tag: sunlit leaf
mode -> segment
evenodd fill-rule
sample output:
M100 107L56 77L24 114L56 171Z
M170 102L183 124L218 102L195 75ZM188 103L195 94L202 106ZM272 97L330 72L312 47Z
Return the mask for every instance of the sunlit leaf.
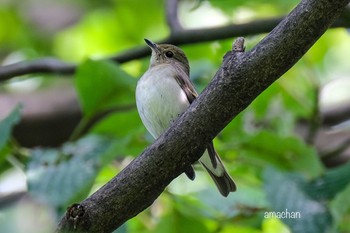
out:
M286 12L296 5L299 1L293 0L288 2L281 0L275 0L267 2L258 1L252 0L246 1L248 0L225 1L221 0L208 0L212 5L219 8L226 14L230 16L240 14L238 15L242 17L246 12L247 16L246 17L254 15L255 17L259 16L264 17L276 15L277 16ZM267 14L270 13L270 15Z
M223 226L221 231L219 232L222 233L233 233L231 232L240 233L261 233L261 231L257 229L252 226L250 226L247 224L246 226L238 225L229 225Z
M276 218L267 218L263 220L262 225L263 233L277 233L275 232L282 233L291 233L287 226L280 220Z
M350 183L345 189L337 194L335 198L331 201L330 205L330 209L333 217L334 217L335 223L337 230L339 230L343 232L349 232L350 230L349 222L350 216Z
M194 232L209 233L209 231L200 219L191 217L185 216L180 213L176 211L174 211L169 214L166 215L161 218L159 223L156 228L153 232L157 233L161 233L165 232L170 233Z
M89 57L103 57L111 55L144 43L143 38L148 38L155 41L161 39L167 35L167 28L164 18L163 5L163 1L159 0L148 1L130 0L126 1L112 0L107 4L103 4L104 7L94 8L84 14L79 22L58 33L55 39L54 49L59 56L66 60L80 61Z

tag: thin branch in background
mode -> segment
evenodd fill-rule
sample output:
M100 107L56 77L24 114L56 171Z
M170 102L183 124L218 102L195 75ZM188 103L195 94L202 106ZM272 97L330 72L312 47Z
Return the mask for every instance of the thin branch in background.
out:
M93 116L89 119L83 118L73 132L69 140L75 140L77 139L86 133L97 123L103 119L111 115L112 114L120 112L125 112L133 110L136 107L134 103L133 104L122 106L117 106L111 107L100 112Z
M105 59L103 60L111 60L120 64L128 62L134 60L146 57L147 56L151 54L150 50L148 46L139 46L132 48L118 54Z
M313 107L311 115L309 121L308 127L308 131L305 139L306 143L310 144L314 144L316 137L321 125L321 115L319 105L319 100L320 94L319 96L320 88L320 87L315 85L314 90L314 94Z
M166 6L165 9L166 15L166 19L171 32L171 34L173 34L179 31L180 31L184 30L181 24L178 16L179 2L178 0L169 0L165 2Z
M258 20L247 23L239 24L233 24L225 26L221 26L212 28L194 29L182 29L182 28L177 18L177 10L171 10L170 6L174 6L178 4L176 0L170 0L167 4L167 13L172 14L167 17L169 26L176 33L172 33L166 38L158 42L179 45L191 44L242 36L246 36L266 33L272 30L284 17L279 17L268 19ZM76 64L67 63L54 58L42 58L30 61L24 61L0 67L0 82L5 81L17 76L36 73L52 73L68 75L73 74L76 68ZM123 63L148 56L151 52L147 46L139 46L105 59L109 59L119 63ZM350 28L350 20L346 20L350 17L350 11L348 7L341 17L331 27L335 28L339 27Z
M23 61L8 65L2 66L0 68L0 81L5 81L17 76L34 73L47 73L70 74L74 74L76 67L76 65L61 61L57 59L53 58L42 58L34 60L28 61Z

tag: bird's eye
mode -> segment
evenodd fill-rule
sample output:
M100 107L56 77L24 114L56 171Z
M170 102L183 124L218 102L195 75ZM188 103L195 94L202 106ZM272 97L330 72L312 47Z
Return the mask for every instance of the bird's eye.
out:
M171 58L175 55L174 54L172 51L168 51L165 53L166 57Z

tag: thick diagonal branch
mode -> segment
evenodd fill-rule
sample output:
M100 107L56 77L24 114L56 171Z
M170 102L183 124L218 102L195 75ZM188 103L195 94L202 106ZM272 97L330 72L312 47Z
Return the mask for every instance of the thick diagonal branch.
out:
M59 224L58 232L63 232L67 230L82 232L111 232L119 226L152 204L170 182L180 174L193 162L199 158L205 147L235 116L249 105L257 96L295 64L328 28L339 15L350 0L303 0L274 30L251 51L246 53L236 52L229 52L225 57L222 65L209 85L182 116L157 140L113 179L91 196L77 206L72 207Z

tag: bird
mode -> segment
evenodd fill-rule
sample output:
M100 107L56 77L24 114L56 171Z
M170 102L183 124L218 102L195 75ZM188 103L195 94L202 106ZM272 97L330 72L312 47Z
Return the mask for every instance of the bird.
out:
M148 70L144 73L138 81L135 94L137 109L143 124L150 134L156 139L188 108L198 95L190 78L190 69L189 62L184 52L179 47L169 44L157 44L148 39L144 39L146 43L151 49L152 53ZM226 197L232 192L236 191L236 184L226 170L222 161L215 150L212 142L210 142L206 150L199 160L199 162L205 169L213 180L221 194ZM195 180L195 172L192 165L184 171L189 179Z

